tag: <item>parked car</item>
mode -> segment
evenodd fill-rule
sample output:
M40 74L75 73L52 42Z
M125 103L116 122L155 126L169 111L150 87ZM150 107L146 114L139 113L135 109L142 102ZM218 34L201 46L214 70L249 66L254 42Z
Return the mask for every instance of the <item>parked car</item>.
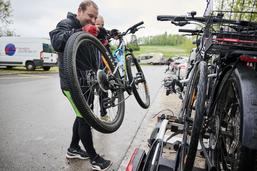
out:
M150 53L146 54L143 54L138 57L138 59L141 65L142 64L147 64L158 65L162 65L166 64L166 60L162 53Z
M179 82L187 77L186 76L188 68L188 58L184 57L175 57L177 58L173 58L165 72L166 74L163 81L163 84L166 90L166 95L168 95L174 92L179 94L183 91L183 87L182 83ZM183 98L181 93L180 98Z
M186 57L177 57L173 59L173 62L170 62L168 69L176 75L182 79L186 77L186 75L185 75L187 70L188 64L188 58Z

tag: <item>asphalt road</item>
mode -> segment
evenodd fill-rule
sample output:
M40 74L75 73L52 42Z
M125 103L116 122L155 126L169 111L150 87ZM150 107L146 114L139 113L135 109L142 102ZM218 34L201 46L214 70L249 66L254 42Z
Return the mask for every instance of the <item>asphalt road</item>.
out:
M88 161L74 160L67 160L65 157L66 151L71 139L72 126L74 121L75 115L69 103L62 93L59 87L59 78L57 74L47 74L43 75L22 74L20 75L12 75L0 76L0 166L0 170L85 170L90 170L90 165ZM103 134L93 130L93 134L95 147L98 153L113 161L113 165L111 169L117 171L129 148L141 123L148 111L140 107L132 95L126 102L125 117L122 125L119 130L111 134ZM144 66L143 69L148 81L151 97L152 104L154 104L161 85L161 81L163 78L165 66Z

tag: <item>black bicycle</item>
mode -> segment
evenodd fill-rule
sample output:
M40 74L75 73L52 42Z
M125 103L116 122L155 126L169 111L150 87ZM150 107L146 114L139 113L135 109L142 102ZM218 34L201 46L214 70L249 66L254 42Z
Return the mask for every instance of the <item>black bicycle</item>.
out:
M125 32L119 35L120 44L118 50L112 55L102 44L98 39L91 35L83 32L79 32L72 35L67 42L64 53L64 68L72 98L78 110L85 119L92 127L101 132L107 133L111 133L117 130L121 125L124 117L125 107L125 102L124 91L128 92L129 96L133 92L137 100L142 107L148 108L150 104L150 99L149 92L143 71L134 56L132 50L126 47L123 40L123 36L130 33L135 33L144 22L141 22L131 27ZM132 61L135 65L135 67L130 65ZM117 56L118 53L123 55Z
M256 93L257 89L257 69L256 65L257 61L257 31L257 23L251 20L256 13L256 1L251 1L252 6L248 6L247 11L236 11L234 6L229 5L230 9L221 10L215 11L204 17L196 17L194 12L187 16L158 16L157 19L163 21L171 21L174 25L182 26L197 22L204 27L200 30L183 30L193 33L197 32L201 35L193 66L189 73L188 81L179 120L184 125L183 138L178 153L176 169L186 171L191 171L194 166L194 162L199 141L201 149L206 161L206 169L211 170L256 170L256 159L257 141L255 140L256 118L257 105L253 102L257 99ZM209 141L208 145L203 144L204 139ZM240 18L234 20L233 15ZM221 4L226 3L222 0ZM212 2L207 3L212 5Z

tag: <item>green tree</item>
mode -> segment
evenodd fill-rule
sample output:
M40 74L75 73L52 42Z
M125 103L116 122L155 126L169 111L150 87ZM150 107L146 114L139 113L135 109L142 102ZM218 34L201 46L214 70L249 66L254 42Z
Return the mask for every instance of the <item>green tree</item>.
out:
M249 12L247 13L236 13L235 17L233 18L241 20L253 21L257 22L257 13L256 15L257 5L256 0L243 0L245 1L240 0L236 0L234 5L230 5L233 7L233 11L238 12ZM251 13L254 12L256 13Z
M140 44L145 45L164 45L175 46L180 45L184 43L189 39L181 35L176 35L164 33L164 34L152 36L142 37L138 40Z
M256 15L257 9L257 5L256 0L215 0L214 3L214 9L220 11L230 11L233 13L228 13L224 16L227 18L230 18L236 20L244 20L257 22L257 13Z
M10 0L4 1L6 0L0 0L0 17L1 23L5 23L10 24L11 22L10 18L11 16L11 7Z
M138 41L136 35L132 34L131 37L130 44L129 42L128 47L135 51L139 51L140 49L139 44L138 46Z
M11 6L10 0L0 0L0 36L6 35L7 36L13 35L14 33L13 31L9 30L8 26L12 23L11 16L12 11Z

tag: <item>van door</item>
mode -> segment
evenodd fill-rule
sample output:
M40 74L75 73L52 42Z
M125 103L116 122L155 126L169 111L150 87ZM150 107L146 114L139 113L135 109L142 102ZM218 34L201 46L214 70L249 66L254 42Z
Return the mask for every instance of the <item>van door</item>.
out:
M15 43L10 43L6 41L2 41L1 43L0 41L0 65L5 66L22 66L23 62L22 56L21 58L19 53L17 56L17 44Z
M58 55L54 52L53 48L50 44L44 43L41 45L43 46L43 50L40 55L41 59L43 59L43 66L53 66L57 64L57 59Z

